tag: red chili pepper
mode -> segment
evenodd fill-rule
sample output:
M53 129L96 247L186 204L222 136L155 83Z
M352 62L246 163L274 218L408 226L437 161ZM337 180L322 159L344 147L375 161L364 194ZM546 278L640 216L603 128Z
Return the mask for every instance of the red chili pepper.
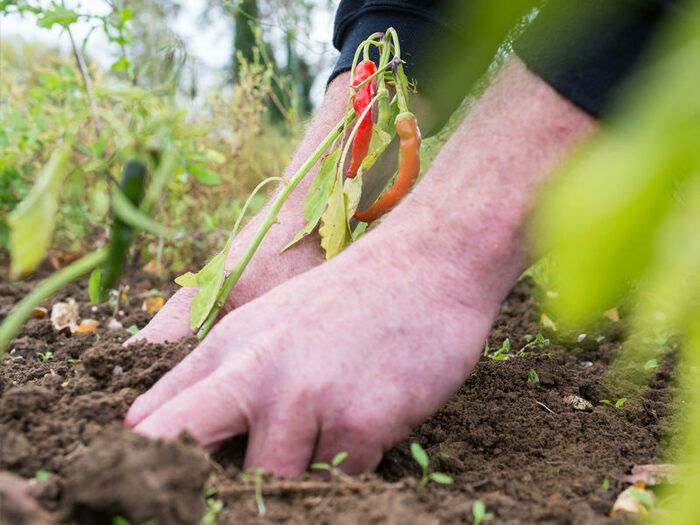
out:
M347 178L354 178L357 174L369 150L372 132L373 120L373 107L367 113L360 123L353 141L351 163L346 174ZM358 91L352 98L352 104L358 118L365 110L372 100L376 87L376 80L374 79L360 87ZM353 87L356 87L376 72L376 66L374 62L370 60L365 60L356 65Z
M372 205L365 212L356 212L354 217L364 222L370 222L379 218L396 206L400 201L410 190L417 179L420 169L420 153L421 135L414 115L407 112L398 115L395 122L396 131L400 139L401 160L397 176L393 185Z

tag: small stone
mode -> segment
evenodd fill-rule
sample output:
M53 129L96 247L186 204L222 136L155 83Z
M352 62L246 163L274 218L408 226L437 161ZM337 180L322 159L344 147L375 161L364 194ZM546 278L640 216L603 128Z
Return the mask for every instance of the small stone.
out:
M576 410L583 411L589 411L593 410L593 405L588 401L576 395L571 394L564 397L563 400L564 403L572 407Z
M123 326L121 322L114 318L110 318L107 324L107 328L110 330L118 330L123 328Z
M579 361L579 366L581 366L583 368L588 368L594 365L592 361L584 360L583 361Z
M43 318L47 317L48 313L48 309L43 307L37 307L33 309L32 313L32 317L37 318Z
M72 329L76 327L79 316L79 311L78 306L75 300L70 298L65 302L58 302L52 307L51 314L51 320L52 324L57 331L61 332L66 328Z
M114 376L118 376L123 375L124 371L122 366L118 365L116 365L113 369L113 374Z

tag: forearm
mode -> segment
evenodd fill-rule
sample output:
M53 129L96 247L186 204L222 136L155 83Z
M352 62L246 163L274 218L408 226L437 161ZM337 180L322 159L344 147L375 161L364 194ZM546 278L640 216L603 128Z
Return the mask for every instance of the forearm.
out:
M504 297L511 284L526 267L528 262L524 231L527 218L543 185L547 181L555 167L584 139L597 129L598 124L592 117L559 95L543 81L528 70L517 57L512 57L442 150L425 178L403 204L396 209L382 227L394 227L406 230L404 234L415 241L421 251L437 267L444 268L461 279L459 286L449 285L458 294L477 286L496 287ZM487 276L488 282L474 283L473 275Z

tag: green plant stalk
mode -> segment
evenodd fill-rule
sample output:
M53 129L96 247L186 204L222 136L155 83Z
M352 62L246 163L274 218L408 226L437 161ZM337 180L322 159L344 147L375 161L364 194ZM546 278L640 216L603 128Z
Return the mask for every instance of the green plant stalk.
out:
M203 339L209 332L213 326L226 300L255 253L268 231L277 221L278 215L283 205L294 190L327 150L335 141L355 117L355 112L352 108L344 117L331 131L306 161L287 182L275 198L264 219L237 265L225 279L214 306L197 333L198 339Z
M17 334L27 319L31 316L33 309L52 296L62 288L77 279L90 272L107 261L108 253L107 249L101 249L83 257L58 271L46 279L22 299L10 312L0 326L0 356L4 353L8 345Z

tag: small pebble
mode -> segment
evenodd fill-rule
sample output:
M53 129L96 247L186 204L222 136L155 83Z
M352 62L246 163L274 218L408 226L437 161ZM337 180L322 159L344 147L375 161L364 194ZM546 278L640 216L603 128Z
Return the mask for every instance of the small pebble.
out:
M579 362L579 365L584 368L588 368L592 366L593 366L593 362L591 361L584 360Z
M113 370L113 375L116 376L122 375L124 372L122 366L118 365L116 365Z
M573 407L575 410L584 411L588 411L593 410L593 405L588 401L578 396L572 394L564 397L563 402L568 405Z

